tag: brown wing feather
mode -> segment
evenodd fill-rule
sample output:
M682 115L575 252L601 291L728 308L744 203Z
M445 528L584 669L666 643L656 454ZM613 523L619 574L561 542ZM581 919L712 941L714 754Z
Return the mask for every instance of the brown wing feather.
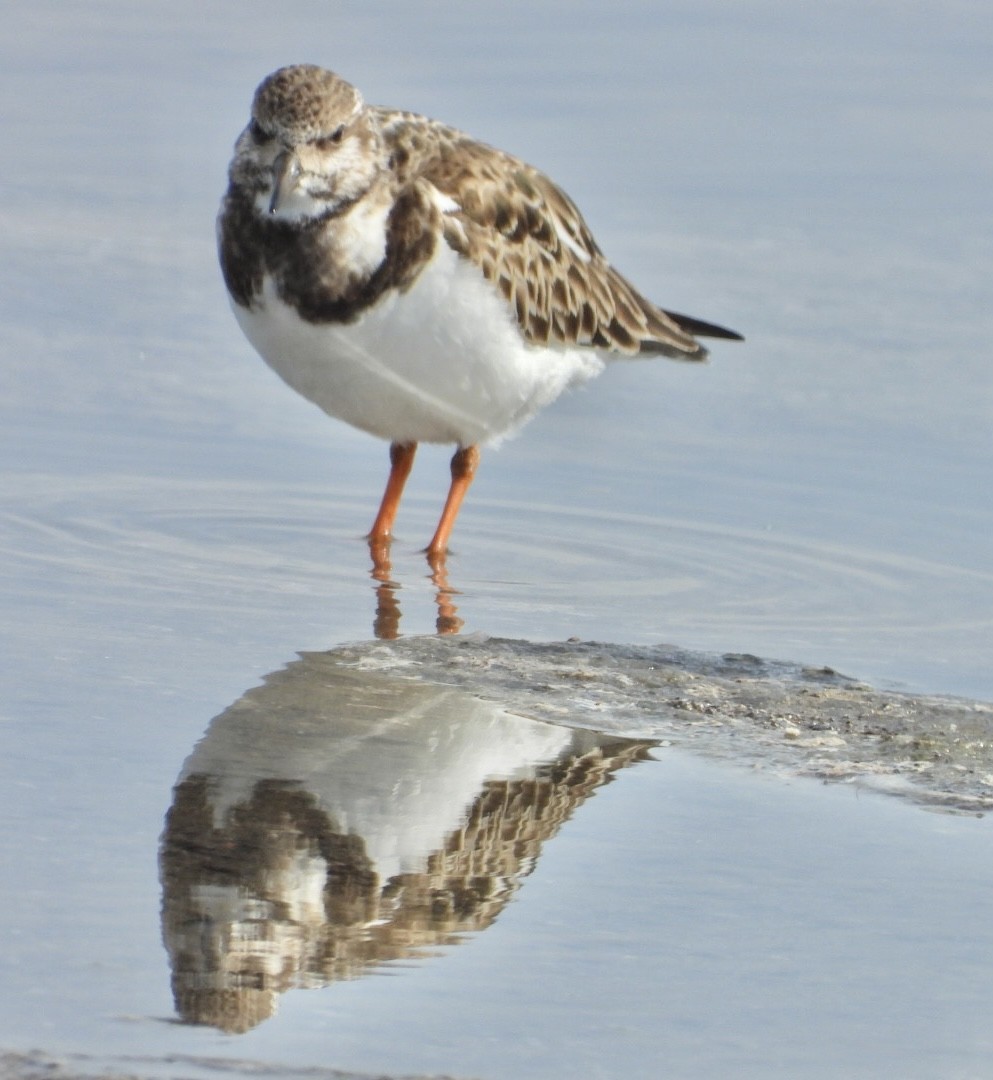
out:
M472 139L458 131L411 114L384 115L384 131L393 152L393 169L401 183L423 177L457 205L444 219L446 243L479 266L485 277L496 285L511 306L526 337L534 343L588 346L630 355L655 353L683 359L704 359L706 352L689 330L645 298L608 264L572 199L542 173L510 155ZM430 127L431 139L424 138L425 126Z

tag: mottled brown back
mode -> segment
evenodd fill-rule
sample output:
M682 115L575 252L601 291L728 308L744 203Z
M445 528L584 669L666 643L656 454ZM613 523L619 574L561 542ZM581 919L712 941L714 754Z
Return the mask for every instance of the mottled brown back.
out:
M648 301L608 264L573 201L541 172L511 155L474 140L455 129L411 114L381 111L381 122L399 185L422 176L459 206L444 216L444 238L452 248L476 264L513 307L522 330L532 343L589 346L628 354L661 354L684 359L704 359L707 351L669 314Z

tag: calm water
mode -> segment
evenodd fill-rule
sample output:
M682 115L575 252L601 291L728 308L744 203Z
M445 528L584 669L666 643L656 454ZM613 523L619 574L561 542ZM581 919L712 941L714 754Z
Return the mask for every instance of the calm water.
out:
M431 803L355 811L324 766L308 779L292 747L278 769L210 749L258 686L294 685L295 656L370 637L384 607L362 542L385 478L386 447L330 422L282 386L239 338L216 271L211 229L230 150L259 77L287 61L334 66L374 100L441 116L546 168L575 196L608 254L650 297L745 332L745 346L715 345L709 366L627 363L545 413L516 440L487 455L456 534L443 597L418 552L430 535L447 480L447 451L421 454L393 548L394 623L403 635L434 633L440 604L471 630L534 641L582 638L756 654L835 668L878 685L993 700L993 429L991 180L989 47L993 17L984 3L837 5L817 11L784 4L506 4L491 12L456 4L130 4L108 3L3 5L0 76L6 139L0 303L0 581L4 604L0 834L5 937L0 1047L147 1055L200 1054L295 1065L466 1076L751 1076L985 1076L993 1067L988 1031L990 836L987 820L934 815L898 801L715 765L663 746L633 765L577 735L581 713L525 734L464 701L432 735L414 726L382 756L410 784L430 771L414 751L458 730L479 736L459 751ZM329 837L363 826L386 928L411 909L383 888L461 836L460 814L496 784L542 792L560 807L514 857L479 841L494 896L472 919L422 928L416 948L391 944L353 971L303 961L342 929L270 944L289 966L271 1015L242 1035L177 1024L160 914L159 845L177 782L199 772L242 793L211 809L215 841L262 784L298 790L331 822L274 864L284 904L310 911ZM232 928L252 919L218 886L211 863L183 879L193 918ZM331 714L319 691L280 704L319 730ZM588 791L554 778L599 752L603 763ZM425 826L402 857L383 846L408 816ZM271 748L273 731L244 738Z

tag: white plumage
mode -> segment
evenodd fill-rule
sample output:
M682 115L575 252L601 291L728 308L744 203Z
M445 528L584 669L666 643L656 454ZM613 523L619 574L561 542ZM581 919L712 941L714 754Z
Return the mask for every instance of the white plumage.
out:
M261 300L251 308L232 305L241 328L255 349L290 386L334 417L377 436L399 442L490 444L513 432L570 386L597 375L605 365L597 351L532 345L524 341L510 308L474 265L440 244L433 259L420 275L413 290L389 293L351 324L318 324L307 322L277 296L271 280L266 280Z

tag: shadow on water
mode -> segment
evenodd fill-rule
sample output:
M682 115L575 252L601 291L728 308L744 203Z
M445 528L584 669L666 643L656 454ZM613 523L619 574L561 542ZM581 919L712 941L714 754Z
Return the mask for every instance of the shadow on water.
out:
M166 820L161 849L163 939L170 959L175 1006L182 1021L237 1033L248 1031L275 1013L280 994L293 987L317 987L366 975L382 965L430 953L490 926L533 869L544 845L596 789L624 767L648 758L651 744L527 719L458 689L342 665L333 654L308 654L248 692L215 719L183 767Z

